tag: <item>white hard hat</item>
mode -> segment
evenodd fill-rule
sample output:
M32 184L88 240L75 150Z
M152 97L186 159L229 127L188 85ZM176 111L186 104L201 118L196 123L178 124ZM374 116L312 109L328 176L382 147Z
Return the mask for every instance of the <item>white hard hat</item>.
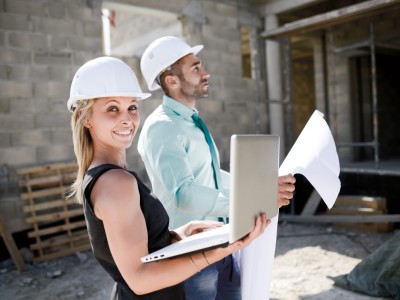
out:
M117 58L109 57L100 57L87 62L78 69L72 81L70 91L70 96L67 102L68 109L72 112L80 100L94 99L95 98L116 96L129 97L134 97L140 100L147 98L152 95L148 93L143 93L138 83L137 77L131 68L125 63Z
M161 86L156 81L157 77L170 66L181 58L191 53L195 55L203 49L203 45L199 45L192 47L182 40L176 37L170 36L165 36L154 41L146 48L141 58L140 67L143 75L147 83L149 91L157 90Z

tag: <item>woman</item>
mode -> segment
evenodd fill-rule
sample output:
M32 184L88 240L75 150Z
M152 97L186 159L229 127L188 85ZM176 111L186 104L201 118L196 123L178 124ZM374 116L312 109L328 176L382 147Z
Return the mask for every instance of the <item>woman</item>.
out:
M202 222L191 222L171 232L168 229L169 220L166 212L159 200L153 197L150 191L140 180L134 172L127 170L126 151L130 146L139 126L138 101L147 98L150 94L142 93L136 77L131 68L120 60L110 57L100 57L86 63L77 71L72 82L70 96L67 105L69 110L73 113L71 123L73 135L74 149L78 164L78 172L77 179L73 186L72 195L83 204L88 231L93 251L97 260L115 281L112 299L185 299L183 287L180 283L209 265L229 255L248 244L263 232L270 221L262 214L256 218L254 229L247 237L225 248L219 248L173 259L144 264L139 260L142 256L166 246L175 241L208 228L220 226L217 222L206 221Z

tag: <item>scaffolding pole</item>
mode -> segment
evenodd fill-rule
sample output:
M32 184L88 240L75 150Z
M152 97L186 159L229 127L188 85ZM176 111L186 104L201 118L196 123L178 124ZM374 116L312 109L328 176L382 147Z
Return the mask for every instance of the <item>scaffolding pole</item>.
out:
M375 41L375 34L374 25L371 21L370 26L370 46L371 50L370 54L371 60L371 80L372 90L373 112L373 130L374 154L375 168L379 168L379 142L378 136L379 138L378 131L378 101L377 86L376 79L377 81L376 72L376 57L375 48L376 50Z
M294 121L293 102L292 79L292 71L291 48L291 41L289 36L284 39L284 67L285 89L285 99L287 99L285 110L285 116L287 143L288 149L293 145L295 141L294 134Z
M337 126L338 122L337 118L338 114L337 110L336 87L337 82L335 72L335 63L334 59L336 54L365 47L370 47L371 73L371 82L372 104L372 117L373 137L371 142L359 142L337 143L337 147L372 147L374 151L374 158L375 168L379 168L379 147L378 124L378 99L376 79L376 45L374 27L374 25L371 21L370 26L370 32L368 40L363 41L340 47L335 47L334 42L333 33L330 31L331 63L331 69L333 70L332 81L332 89L334 105L333 106L333 115L334 137L338 140L337 136L338 132Z
M260 86L260 67L259 50L258 37L257 33L256 28L252 27L250 35L250 47L251 67L252 77L254 80L254 87L255 107L256 121L255 119L256 134L261 133L261 119L260 121L261 116L260 112L261 108L260 91L259 84Z

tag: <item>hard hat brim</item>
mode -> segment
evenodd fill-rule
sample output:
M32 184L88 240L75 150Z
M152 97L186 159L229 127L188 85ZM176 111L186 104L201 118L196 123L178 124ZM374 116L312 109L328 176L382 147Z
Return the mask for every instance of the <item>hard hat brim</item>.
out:
M113 94L109 94L89 95L75 95L70 97L67 102L68 111L73 112L73 109L79 101L93 99L109 97L132 97L137 99L138 101L143 100L150 97L152 95L149 93L111 93Z
M197 55L204 47L204 45L197 45L190 48L192 49L185 54L178 58L177 59L176 61L171 64L166 65L161 68L165 69L170 66L177 61L183 57L187 55L193 53L191 54ZM152 82L151 86L148 86L149 90L152 91L162 88L161 87L155 80L159 74L154 75L154 78L150 81Z

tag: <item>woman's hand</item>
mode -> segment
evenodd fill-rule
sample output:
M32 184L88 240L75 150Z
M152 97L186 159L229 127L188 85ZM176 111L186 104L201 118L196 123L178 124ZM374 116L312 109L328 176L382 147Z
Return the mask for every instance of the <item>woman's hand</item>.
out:
M208 220L204 220L206 221L191 221L184 225L174 230L175 234L176 233L183 239L194 234L200 233L201 232L207 229L214 228L216 228L221 226L224 224L221 222L214 221Z
M267 220L266 217L266 212L262 213L256 218L255 225L252 231L242 239L238 241L231 245L237 249L233 250L235 251L244 247L248 246L252 241L263 233L265 229L271 222L271 220Z
M285 206L290 204L290 200L293 198L293 193L295 189L295 183L296 181L295 177L289 174L289 175L284 176L280 176L278 180L278 208Z

